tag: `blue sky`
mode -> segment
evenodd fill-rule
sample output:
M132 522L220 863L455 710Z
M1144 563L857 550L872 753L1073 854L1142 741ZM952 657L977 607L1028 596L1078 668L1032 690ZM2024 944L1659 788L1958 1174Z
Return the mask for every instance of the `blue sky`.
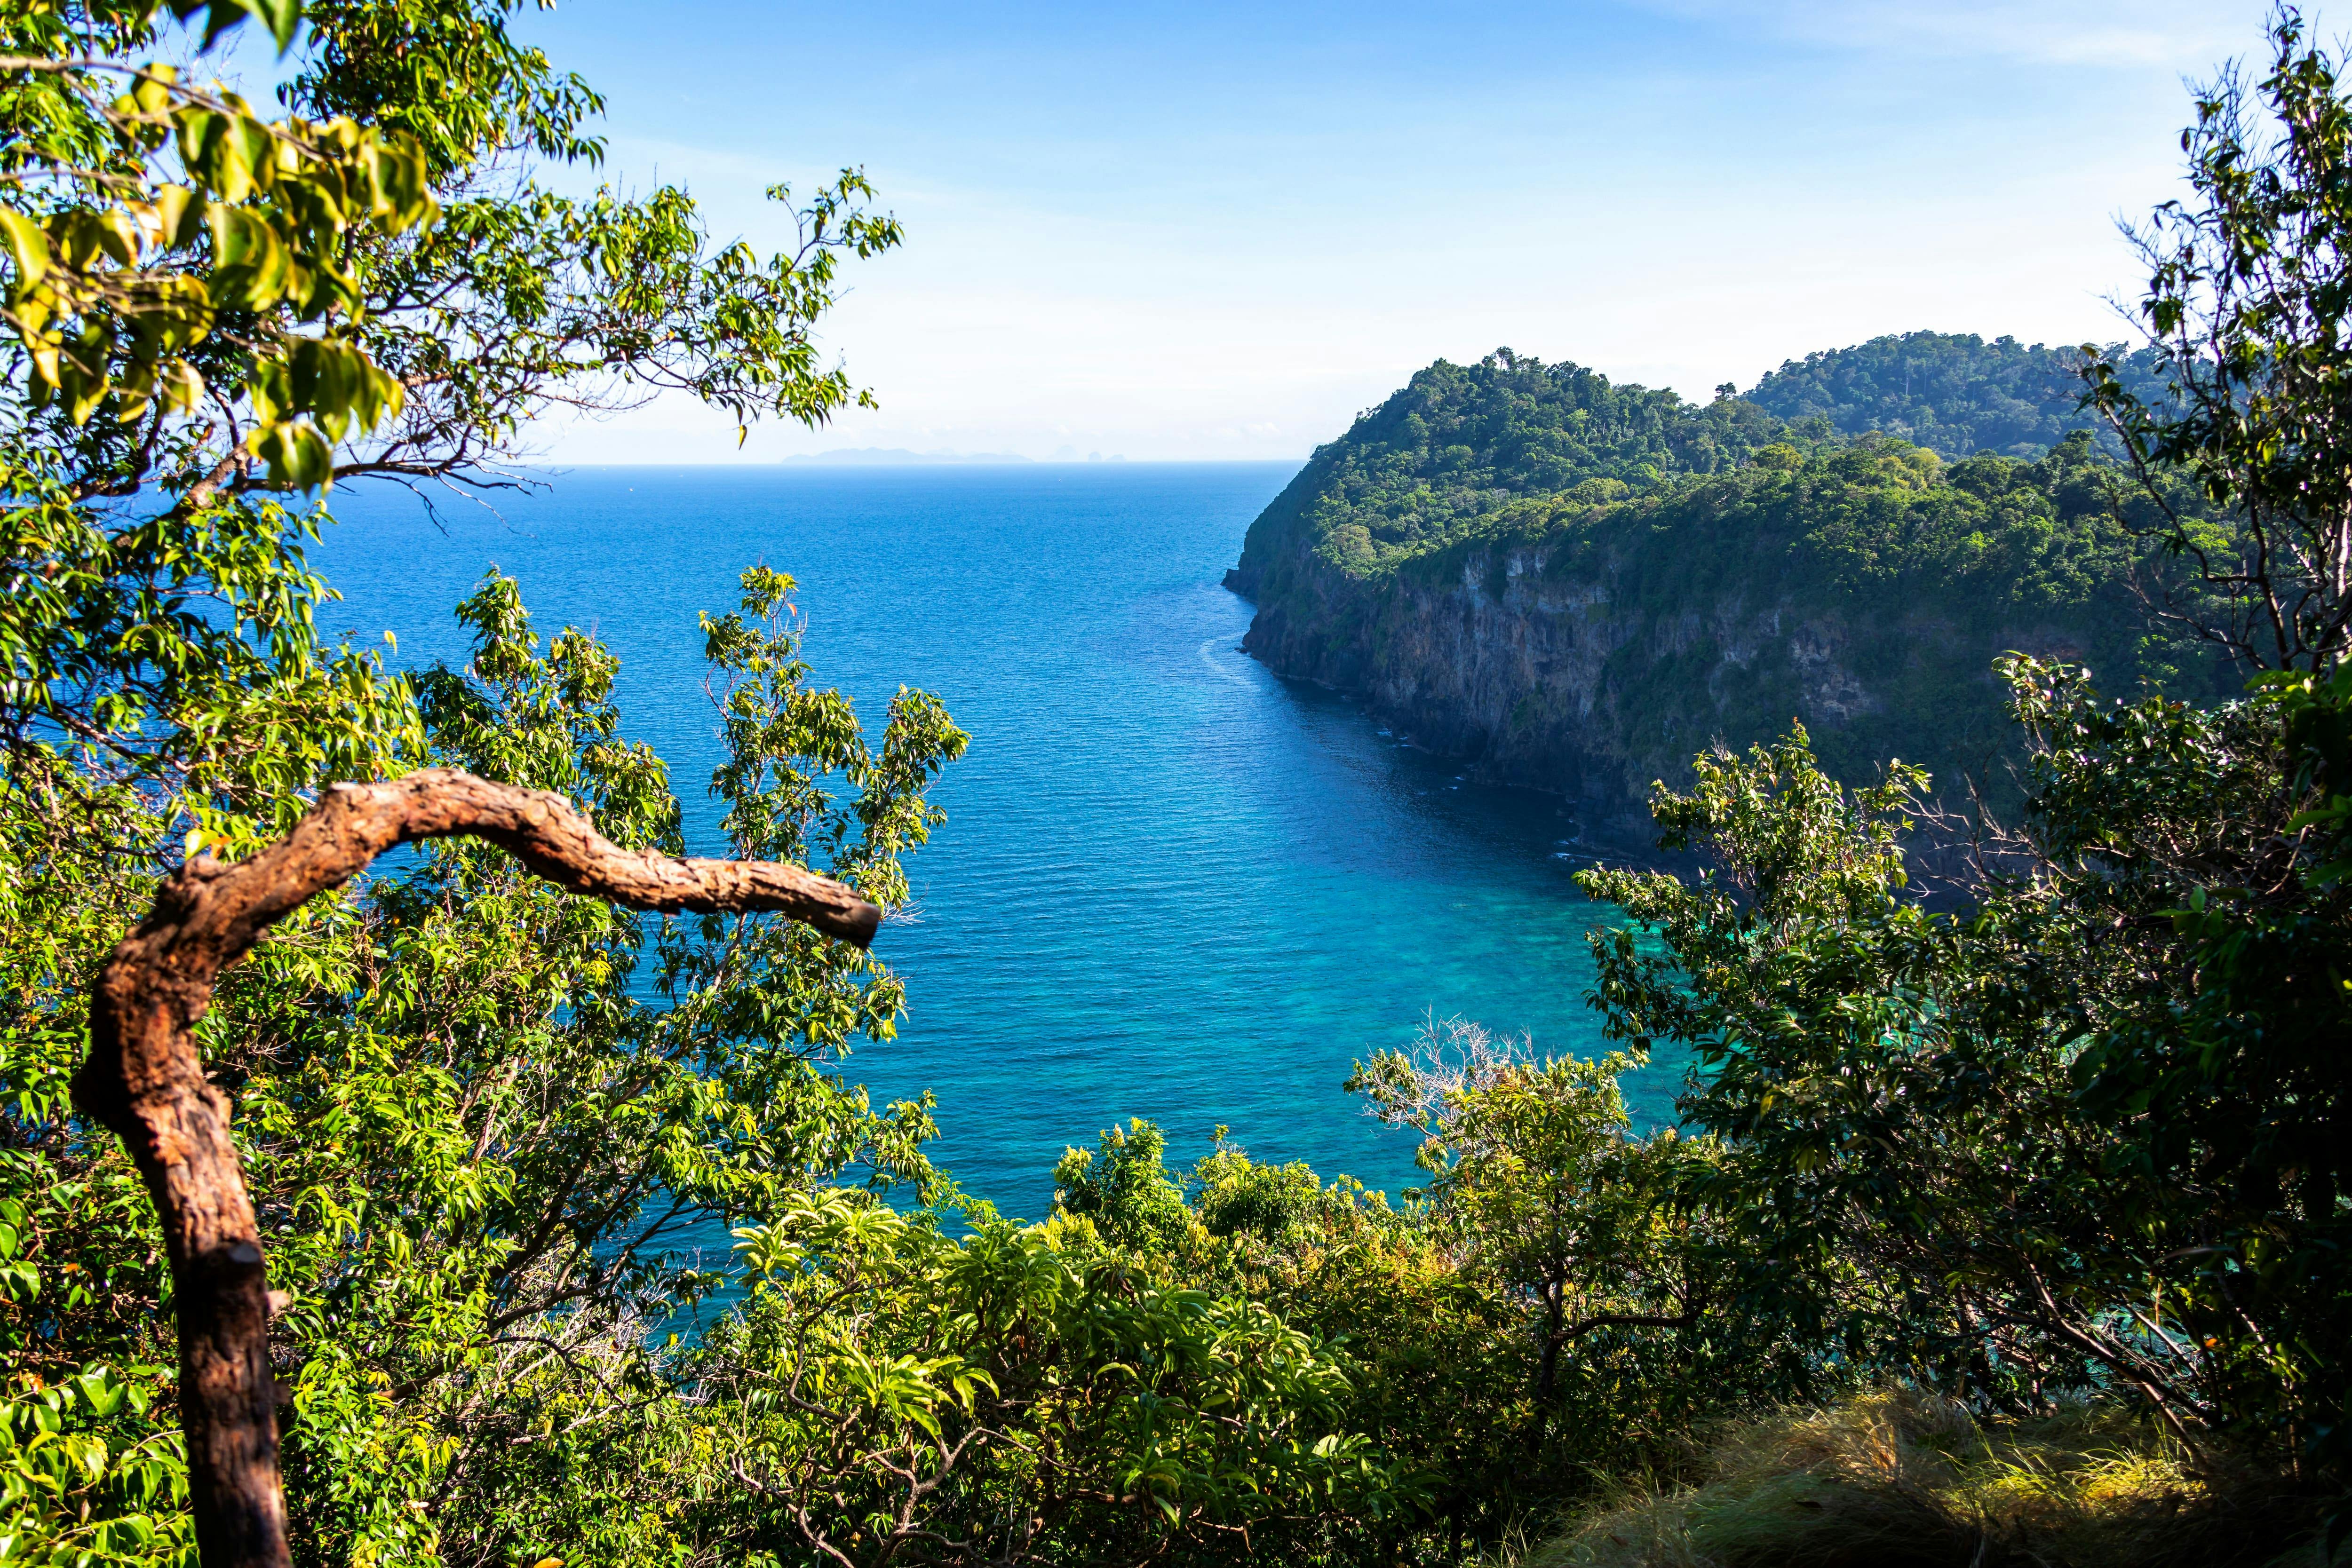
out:
M739 453L727 421L675 402L538 434L553 462L759 460L845 445L1160 458L1300 457L1434 357L1472 358L1499 345L1701 397L1807 351L1919 327L2071 341L2122 335L2109 300L2140 281L2114 225L2176 192L2189 78L2260 47L2263 5L2247 0L1953 5L1711 0L1519 6L1206 5L1170 7L872 4L852 7L572 0L520 26L610 96L611 179L688 185L722 237L785 238L760 189L862 163L909 233L904 252L853 267L824 340L883 403L818 431L766 427Z

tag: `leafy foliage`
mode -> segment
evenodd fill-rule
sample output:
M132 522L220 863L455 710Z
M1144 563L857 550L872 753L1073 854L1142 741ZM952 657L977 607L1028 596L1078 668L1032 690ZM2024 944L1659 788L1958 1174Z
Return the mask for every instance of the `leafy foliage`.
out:
M987 1219L959 1246L931 1228L831 1194L780 1226L743 1232L756 1281L750 1307L705 1353L706 1378L741 1395L750 1426L729 1437L761 1502L727 1508L726 1531L786 1551L829 1542L863 1561L887 1561L898 1547L966 1561L1056 1562L1156 1557L1211 1563L1296 1542L1312 1552L1330 1520L1397 1511L1412 1494L1364 1438L1341 1429L1349 1377L1334 1351L1244 1297L1139 1281L1118 1259L1058 1246L1049 1235Z
M2033 457L1965 457L1726 395L1706 407L1507 354L1430 371L1318 459L1253 531L1249 570L1278 591L1315 570L1410 590L1465 575L1592 585L1664 628L1696 583L1885 633L1902 708L1839 731L1845 761L1922 724L1974 739L2003 702L2030 750L2019 828L1975 818L1982 863L1932 905L1911 887L1902 845L1930 781L1916 760L1843 788L1801 728L1743 756L1714 747L1655 805L1671 846L1713 857L1708 873L1591 873L1634 924L1600 938L1597 1000L1623 1054L1548 1061L1456 1020L1356 1070L1369 1111L1422 1134L1428 1185L1396 1200L1230 1144L1179 1174L1143 1121L1064 1157L1051 1218L1011 1223L929 1165L929 1102L873 1106L839 1064L896 1031L903 988L871 956L770 917L642 919L565 897L466 841L415 850L281 925L225 983L202 1028L267 1234L289 1496L306 1563L1440 1563L1625 1473L1655 1473L1722 1416L1901 1379L1906 1410L2044 1413L2058 1396L2132 1401L2207 1463L2225 1442L2321 1497L2345 1480L2345 1103L2352 685L2325 634L2236 701L2208 706L2172 643L2126 626L2148 590L2199 621L2249 585L2147 549L2326 521L2282 498L2332 428L2221 379L2165 414L2110 398L2139 490L2119 489L2085 435ZM682 389L734 416L819 419L856 393L810 343L841 260L898 242L854 171L810 201L793 254L709 246L685 196L560 198L530 183L532 160L594 161L596 97L468 0L215 0L196 48L247 18L304 41L279 119L140 63L175 26L153 5L15 11L0 70L0 228L11 265L0 688L0 1558L63 1565L190 1563L166 1269L133 1167L68 1102L89 976L185 852L248 853L328 781L443 762L566 795L624 846L678 851L685 817L661 759L625 737L610 650L572 628L544 636L496 572L458 607L473 658L405 677L320 637L304 494L364 476L488 486L534 412ZM928 791L968 738L929 695L900 691L878 736L803 661L789 577L755 565L733 610L700 621L727 758L710 782L733 852L809 862L900 910L909 854L942 822ZM2341 118L2331 67L2284 44L2274 94L2318 140L2263 174L2208 125L2201 173L2256 169L2189 222L2198 244L2298 225ZM1661 755L1727 726L1776 728L1777 669L1699 668L1654 640L1618 676ZM1667 1038L1698 1052L1679 1130L1637 1134L1617 1082ZM2003 418L2016 353L1966 348L1937 429ZM2305 277L2252 272L2274 295L2228 317L2253 363L2302 329ZM2022 623L2067 628L2076 659L2010 659L1977 695L1950 672ZM2078 655L2171 691L2101 700ZM2210 285L2158 268L2156 319ZM2259 474L2215 411L2252 407ZM2324 223L2294 256L2306 273L2335 266Z
M1057 1170L1057 1214L1043 1231L1066 1248L1105 1254L1143 1281L1240 1295L1319 1338L1345 1376L1333 1419L1387 1459L1393 1490L1377 1505L1327 1510L1318 1530L1326 1562L1430 1560L1493 1539L1573 1494L1587 1473L1658 1461L1698 1412L1765 1406L1800 1387L1787 1364L1731 1327L1710 1297L1718 1273L1709 1217L1675 1208L1675 1173L1711 1157L1704 1144L1631 1133L1614 1080L1629 1061L1541 1061L1463 1020L1432 1021L1413 1049L1360 1063L1352 1084L1376 1116L1423 1129L1431 1186L1396 1204L1343 1177L1325 1185L1304 1165L1264 1166L1225 1139L1189 1174L1165 1170L1163 1138L1149 1122L1104 1133L1097 1150L1073 1150Z
M2158 695L2105 701L2079 665L2010 655L1999 668L2031 756L2019 821L1953 821L1978 850L1973 869L1940 906L1909 895L1900 840L1927 807L1920 769L1890 763L1874 784L1844 790L1820 770L1802 728L1747 754L1701 757L1692 790L1658 789L1654 810L1670 846L1705 850L1718 867L1694 879L1630 870L1585 873L1588 892L1620 903L1636 924L1596 940L1601 1006L1612 1036L1638 1048L1668 1035L1691 1043L1700 1061L1680 1106L1687 1122L1722 1139L1723 1159L1689 1188L1734 1227L1741 1297L1822 1361L1912 1378L1980 1407L2038 1414L2054 1391L2127 1401L2185 1443L2208 1478L2245 1455L2293 1478L2305 1500L2271 1505L2265 1523L2328 1514L2317 1556L2330 1556L2347 1531L2346 1358L2352 1354L2352 1203L2346 1196L2343 1040L2352 1024L2352 905L2346 895L2352 694L2342 606L2342 442L2333 413L2345 267L2337 193L2349 119L2334 57L2303 44L2300 17L2280 10L2260 110L2234 75L2202 91L2185 145L2196 204L2168 204L2140 238L2152 272L2143 316L2169 393L2161 404L2135 394L2115 356L2087 369L2091 396L2122 441L2133 486L2109 487L2116 527L2169 547L2179 574L2138 583L2146 607L2261 671L2237 699L2206 706Z
M1302 538L1343 572L1377 575L1454 543L1508 532L1516 501L1543 497L1551 509L1586 508L1664 492L1755 465L1780 472L1852 443L1881 454L1910 443L1951 463L1974 456L2036 460L2099 420L2076 411L2084 392L2079 356L1920 332L1811 356L1766 378L1745 398L1727 385L1708 405L1687 403L1673 392L1615 384L1596 371L1496 350L1471 367L1438 361L1316 455L1251 528L1242 576L1266 570L1286 539ZM2033 390L2032 439L1967 443L1949 434L1990 420L1971 400L2028 407L2009 392ZM2154 350L2130 354L2111 355L2120 382L2152 397L2162 391ZM1879 380L1918 366L1916 393L1883 391Z
M2179 566L2146 539L2167 514L2147 496L2117 496L2118 475L2081 432L2032 463L1987 454L1946 465L1931 451L1885 436L1801 447L1767 441L1735 469L1617 496L1614 480L1517 498L1489 492L1449 541L1391 545L1381 566L1361 568L1358 544L1377 497L1342 505L1339 489L1319 488L1288 536L1277 536L1281 500L1253 526L1244 562L1262 617L1254 632L1321 677L1384 688L1412 682L1418 632L1428 602L1474 589L1503 616L1561 623L1565 673L1506 664L1495 678L1517 681L1508 724L1455 737L1470 754L1573 742L1591 773L1633 800L1651 779L1686 779L1690 754L1716 738L1740 747L1768 738L1802 713L1833 776L1859 779L1890 754L1923 762L1957 789L1966 782L2010 802L2015 733L1990 662L2019 646L2086 664L2120 691L2153 685L2200 699L2228 695L2233 679L2194 637L2147 623L2141 606L2151 591L2190 603ZM2171 505L2191 506L2194 491L2176 477L2164 493ZM1554 782L1579 770L1564 763L1545 769Z
M535 637L511 584L492 580L465 609L480 639L475 666L409 682L315 629L331 591L302 559L325 515L289 494L373 474L489 485L522 422L553 401L604 407L651 386L682 386L735 413L822 418L853 393L808 342L841 252L869 255L898 239L853 172L807 205L803 248L778 259L708 246L685 196L558 198L534 188L517 157L593 158L593 95L507 36L505 5L364 0L313 7L214 5L204 38L183 42L155 5L11 9L0 71L0 230L9 263L0 612L0 1231L12 1552L147 1562L185 1557L165 1273L143 1195L118 1148L69 1107L88 980L165 869L201 842L239 855L284 829L319 784L447 759L572 795L620 841L675 846L679 815L658 759L618 738L610 655L584 636ZM928 1181L923 1106L876 1113L823 1069L852 1039L889 1037L900 988L861 955L757 921L647 927L533 887L486 857L436 848L363 889L315 904L236 973L205 1024L206 1059L230 1094L271 1248L289 1480L308 1551L343 1561L494 1551L510 1482L563 1420L612 1416L665 1388L642 1330L719 1283L678 1238L761 1212L776 1193L856 1167L877 1181ZM904 897L894 861L936 821L920 791L964 741L934 702L908 693L870 756L844 702L806 689L778 576L761 576L743 611L710 626L740 759L723 786L746 839L835 868L887 904ZM287 41L308 22L280 119L147 57L212 40L250 11Z
M360 893L319 903L243 967L206 1024L208 1061L236 1094L249 1178L270 1246L289 1406L287 1473L294 1507L320 1552L394 1553L501 1540L562 1426L615 1419L669 1387L643 1326L691 1305L723 1282L693 1245L855 1166L877 1183L929 1183L928 1108L907 1103L879 1114L822 1068L857 1039L889 1039L900 1007L900 985L865 954L769 916L684 918L656 925L550 890L497 854L461 842L432 847ZM894 861L937 821L920 790L964 740L927 697L901 696L875 758L839 696L806 688L777 574L752 572L743 611L709 622L721 671L758 675L724 695L740 749L719 786L738 840L826 866L887 902L904 898ZM8 1313L21 1369L168 1361L160 1260L128 1164L66 1112L61 1077L78 1051L79 988L55 954L16 988L14 1200L37 1278ZM421 706L434 758L572 797L623 845L676 848L680 816L658 758L618 737L610 653L578 632L538 639L509 581L493 577L460 611L478 638L470 670L428 674ZM141 882L135 863L110 879L13 881L17 915L64 936L113 930ZM631 979L646 956L659 1008L635 999ZM856 779L850 799L835 799L816 781L845 770Z
M1457 1021L1425 1031L1419 1058L1393 1051L1360 1065L1350 1082L1382 1120L1424 1133L1420 1162L1432 1172L1435 1218L1468 1244L1472 1267L1511 1294L1529 1298L1536 1306L1538 1364L1532 1396L1538 1422L1546 1418L1559 1385L1561 1354L1593 1333L1631 1329L1696 1330L1711 1287L1703 1240L1708 1217L1673 1208L1673 1197L1692 1168L1708 1164L1714 1150L1680 1140L1671 1128L1648 1138L1633 1137L1617 1078L1633 1064L1628 1058L1533 1060L1531 1051L1498 1050L1479 1027Z
M328 476L333 444L398 410L404 389L375 363L351 329L367 308L362 272L352 266L366 234L393 238L436 215L424 156L410 138L349 119L265 120L237 94L192 86L167 64L130 65L131 52L154 47L160 5L94 7L78 29L67 13L20 6L9 17L6 172L13 199L0 206L0 238L11 266L6 310L31 410L62 414L62 440L102 412L152 458L173 421L207 404L242 404L241 461L266 460L273 481L314 486ZM238 19L226 5L215 6L208 37ZM276 17L283 43L295 23L289 11Z
M1654 489L1671 476L1726 472L1779 434L1778 423L1735 401L1697 408L1670 392L1612 384L1604 376L1571 364L1547 365L1505 349L1467 368L1439 361L1358 421L1344 438L1321 448L1253 527L1244 555L1244 572L1284 535L1303 531L1347 571L1363 572L1385 568L1472 533L1515 498L1561 491L1588 505Z
M2159 698L2105 705L2077 670L2019 660L2008 671L2017 711L2037 743L2029 813L1956 911L1903 897L1902 811L1926 779L1897 766L1875 787L1843 792L1815 768L1801 731L1745 758L1702 758L1696 789L1658 800L1668 845L1710 850L1723 876L1598 871L1580 879L1662 938L1652 950L1627 929L1597 940L1601 1004L1612 1034L1640 1047L1668 1035L1692 1043L1703 1066L1681 1105L1686 1119L1725 1139L1726 1159L1696 1184L1739 1233L1748 1299L1826 1352L2020 1409L2056 1388L2132 1391L2183 1436L2224 1429L2326 1471L2339 1466L2347 1349L2340 1054L2318 1042L2342 1037L2351 919L2335 867L2345 854L2324 758L2352 684L2268 685L2210 712Z
M2096 413L2084 411L2083 369L2097 354L2094 350L2021 344L2007 335L1988 342L1976 335L1920 331L1885 335L1849 348L1819 351L1785 362L1740 396L1778 418L1794 423L1818 418L1843 435L1885 434L1933 450L1950 463L1986 453L2026 460L2038 459L2078 430L2105 434ZM2167 358L2154 348L2126 351L2118 346L2106 356L2119 382L2150 404L2168 402Z
M2140 487L2164 504L2163 476L2177 468L2192 474L2211 512L2166 503L2154 534L2196 567L2195 580L2221 597L2160 606L2168 616L2255 669L2326 671L2352 643L2352 480L2344 472L2346 254L2352 215L2345 193L2352 166L2352 116L2336 57L2306 42L2300 13L2283 5L2270 25L2271 72L2251 89L2234 68L2198 92L2196 123L2182 136L2196 205L2169 201L2133 236L2151 272L2140 311L2151 348L2170 368L2169 398L2149 398L2131 375L2133 362L2111 354L2090 368L2091 398L2119 438Z

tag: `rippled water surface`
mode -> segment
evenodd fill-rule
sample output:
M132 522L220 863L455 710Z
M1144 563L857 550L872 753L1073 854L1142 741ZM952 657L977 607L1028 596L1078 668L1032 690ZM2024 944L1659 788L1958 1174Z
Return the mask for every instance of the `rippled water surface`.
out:
M1287 465L1087 465L924 469L609 469L572 471L539 497L443 507L440 527L396 492L338 493L339 525L315 558L346 597L334 620L368 638L396 632L403 664L465 654L449 607L493 564L517 577L542 631L591 627L620 654L626 733L661 750L694 819L719 747L702 681L696 612L732 608L740 569L761 560L796 576L817 679L846 690L875 726L898 683L933 689L974 740L935 792L951 820L909 863L920 919L886 926L877 948L908 979L911 1012L898 1040L860 1049L845 1066L881 1099L935 1090L945 1135L939 1155L969 1187L1017 1215L1042 1215L1060 1151L1130 1115L1156 1119L1188 1161L1222 1122L1259 1158L1306 1159L1392 1190L1412 1183L1412 1139L1374 1124L1340 1089L1352 1058L1408 1040L1424 1013L1464 1014L1554 1051L1598 1051L1584 933L1602 914L1570 885L1577 823L1549 797L1474 785L1330 694L1278 680L1235 649L1252 609L1219 585L1251 519L1291 476ZM1662 1116L1673 1085L1662 1066L1628 1083L1647 1121Z

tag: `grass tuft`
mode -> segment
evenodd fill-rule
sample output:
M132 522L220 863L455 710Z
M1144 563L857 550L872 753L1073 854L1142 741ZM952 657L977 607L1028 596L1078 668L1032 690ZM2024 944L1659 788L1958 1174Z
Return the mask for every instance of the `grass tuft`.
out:
M1826 1410L1787 1414L1734 1427L1701 1457L1685 1484L1632 1487L1573 1520L1567 1531L1521 1559L1527 1568L2320 1568L2321 1555L2308 1542L2315 1514L2308 1502L2290 1496L2278 1478L2207 1456L2201 1464L2155 1427L2111 1406L2080 1404L2039 1419L1981 1421L1953 1402L1908 1389L1865 1396Z

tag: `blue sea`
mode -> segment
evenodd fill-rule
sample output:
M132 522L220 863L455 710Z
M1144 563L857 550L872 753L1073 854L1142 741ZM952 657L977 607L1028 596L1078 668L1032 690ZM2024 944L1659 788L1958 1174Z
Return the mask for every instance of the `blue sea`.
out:
M909 1011L898 1040L861 1047L841 1069L883 1100L935 1092L943 1135L934 1153L968 1189L1019 1217L1047 1213L1056 1157L1130 1117L1156 1121L1183 1163L1205 1152L1219 1124L1260 1160L1302 1160L1394 1193L1415 1183L1413 1138L1374 1123L1341 1088L1353 1059L1409 1042L1425 1017L1464 1016L1553 1053L1600 1051L1585 932L1609 916L1570 883L1587 849L1565 803L1538 793L1483 787L1333 694L1276 678L1236 649L1253 608L1219 585L1252 519L1295 472L1291 465L1087 465L992 467L583 469L554 475L542 493L423 505L400 490L346 488L316 561L345 597L329 624L367 641L395 633L400 665L463 661L467 645L449 610L492 566L517 578L541 630L593 630L619 654L625 733L656 747L707 841L703 787L720 755L716 716L704 693L697 612L733 609L740 569L760 561L795 576L816 680L847 692L875 729L900 683L936 692L973 740L933 796L950 819L908 863L919 918L885 926L876 948L908 983ZM1661 1063L1627 1082L1644 1123L1670 1120L1673 1073Z

